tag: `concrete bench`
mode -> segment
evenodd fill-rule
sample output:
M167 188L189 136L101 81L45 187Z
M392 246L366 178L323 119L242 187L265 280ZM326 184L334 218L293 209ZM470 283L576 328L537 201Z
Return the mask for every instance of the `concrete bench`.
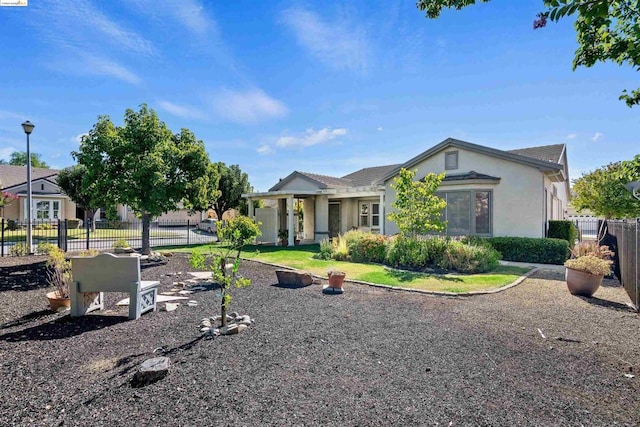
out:
M72 281L70 290L71 312L71 317L79 317L95 310L104 309L103 292L129 292L129 318L133 320L137 319L147 311L156 310L157 290L160 284L158 281L142 281L140 271L140 257L122 256L117 256L107 253L91 257L71 257Z

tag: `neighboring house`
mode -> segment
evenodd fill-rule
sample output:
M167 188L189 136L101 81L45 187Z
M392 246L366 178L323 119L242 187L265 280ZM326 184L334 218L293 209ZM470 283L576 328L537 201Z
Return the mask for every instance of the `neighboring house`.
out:
M34 211L34 220L48 220L84 218L84 211L80 208L65 194L61 190L56 182L58 171L54 169L32 168L32 195ZM0 165L0 190L16 195L20 198L3 209L3 218L22 221L27 221L27 166ZM195 224L207 216L202 212L191 213L186 209L180 208L175 211L166 213L155 219L161 221L170 221L183 222L187 220L191 221ZM127 206L117 205L117 213L120 219L132 221L137 219L135 215ZM104 219L105 215L104 210L97 210L95 220Z
M446 234L454 235L545 237L548 219L564 219L564 211L570 198L570 192L566 146L559 144L505 151L449 138L402 164L365 168L342 177L337 177L294 171L266 192L245 194L251 208L253 199L277 200L277 208L258 209L248 213L262 223L263 242L276 242L278 231L289 230L289 245L294 244L294 199L303 200L303 233L297 237L306 242L315 242L354 229L389 235L398 233L397 225L386 218L395 199L395 193L390 186L401 168L417 170L416 178L421 179L428 173L447 173L437 193L448 201L444 215L448 223Z

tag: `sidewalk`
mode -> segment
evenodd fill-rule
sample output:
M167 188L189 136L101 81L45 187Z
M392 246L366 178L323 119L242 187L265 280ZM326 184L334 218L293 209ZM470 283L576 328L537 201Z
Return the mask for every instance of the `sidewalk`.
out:
M549 270L564 273L565 269L564 265L543 264L533 263L518 262L508 261L503 261L499 261L500 265L510 266L523 267L531 267Z

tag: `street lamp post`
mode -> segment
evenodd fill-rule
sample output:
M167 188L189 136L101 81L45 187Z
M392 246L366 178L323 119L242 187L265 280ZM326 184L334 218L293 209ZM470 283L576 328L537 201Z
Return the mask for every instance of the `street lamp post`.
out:
M26 153L27 161L27 220L28 224L27 231L27 241L29 250L29 254L33 254L32 226L32 190L31 167L30 144L29 138L35 126L28 120L21 124L27 137L27 149Z

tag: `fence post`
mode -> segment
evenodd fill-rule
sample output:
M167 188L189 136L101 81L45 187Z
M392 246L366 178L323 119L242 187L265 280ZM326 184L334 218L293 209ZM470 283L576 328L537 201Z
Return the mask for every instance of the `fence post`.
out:
M90 221L86 221L86 250L88 251L90 248L90 230L91 226Z
M187 245L191 244L190 243L190 221L188 218L187 223Z
M2 218L1 223L1 232L0 242L1 240L0 247L0 256L4 257L4 248L5 238L4 240L5 232L5 220L6 219Z

